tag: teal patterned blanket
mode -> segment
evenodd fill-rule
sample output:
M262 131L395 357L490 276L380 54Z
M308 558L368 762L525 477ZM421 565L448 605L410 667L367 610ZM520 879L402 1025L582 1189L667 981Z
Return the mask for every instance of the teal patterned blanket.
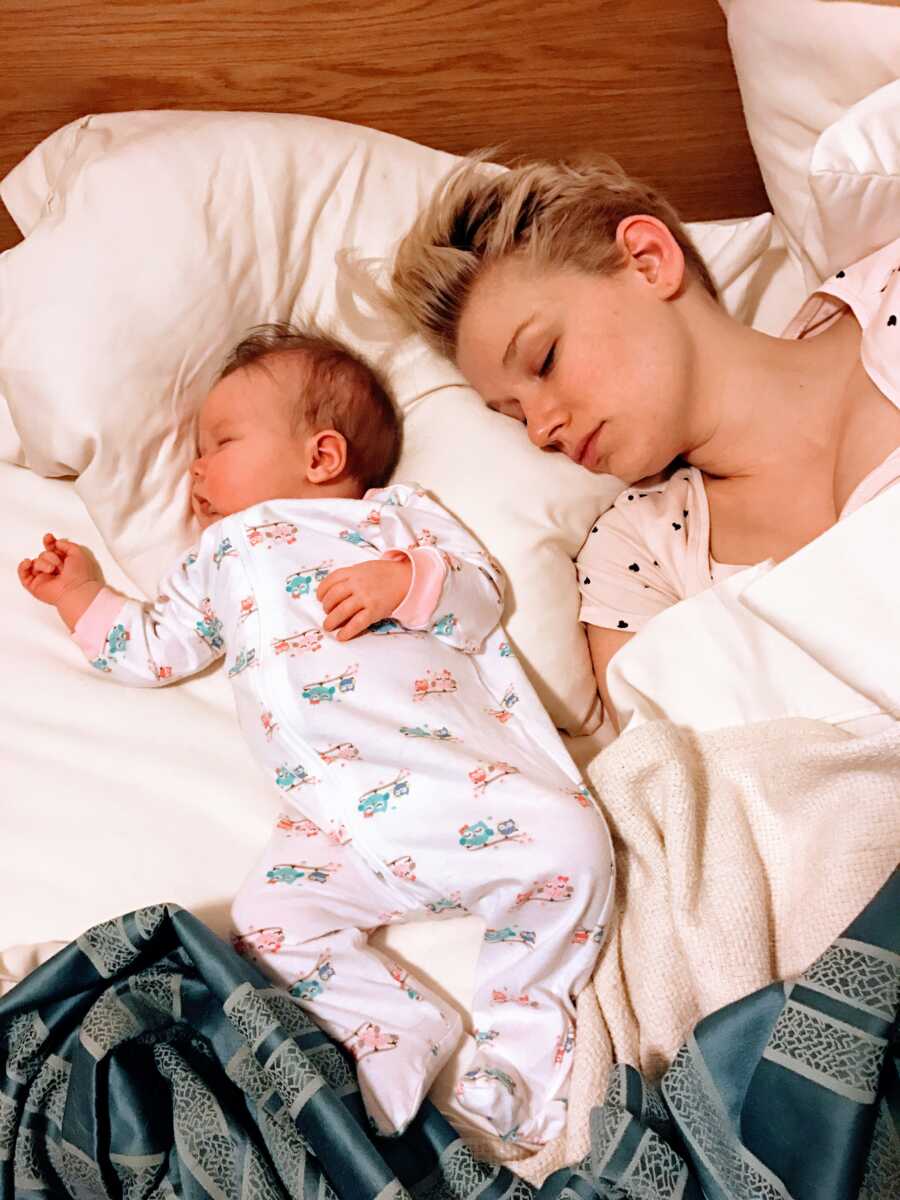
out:
M220 1200L580 1200L896 1200L900 1195L900 1059L898 1055L898 999L900 995L900 872L896 872L840 939L799 980L763 989L701 1021L657 1087L629 1067L619 1066L591 1119L591 1153L583 1161L557 1172L537 1190L503 1168L476 1161L441 1115L427 1103L403 1137L381 1140L368 1129L349 1060L294 1003L188 912L171 904L147 908L93 927L0 999L0 1200L33 1197Z

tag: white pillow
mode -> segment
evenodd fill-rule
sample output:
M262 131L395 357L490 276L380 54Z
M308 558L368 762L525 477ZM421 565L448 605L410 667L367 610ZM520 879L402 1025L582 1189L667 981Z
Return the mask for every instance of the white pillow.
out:
M350 247L366 258L388 256L454 158L380 132L315 118L247 113L145 112L86 117L51 136L6 178L0 193L28 237L0 258L0 395L5 395L30 468L45 475L77 474L77 489L117 561L148 594L175 554L197 536L189 515L187 474L197 409L224 356L249 326L265 321L315 318L371 360L381 359L406 418L406 448L399 474L429 488L474 531L505 569L509 582L508 628L555 723L572 732L589 729L597 716L596 692L581 626L572 560L594 518L609 506L621 486L610 477L592 476L561 457L541 454L529 444L523 428L486 410L453 369L413 338L399 344L353 293L335 258ZM728 301L752 317L757 300L752 274L769 249L773 221L765 217L693 228Z
M809 291L821 282L813 262L821 261L822 247L805 242L815 232L806 228L811 199L807 176L814 147L820 134L866 95L900 77L900 8L868 3L838 3L827 0L719 0L728 20L728 36L742 98L747 127L775 214L785 229L788 245L804 270Z
M812 154L809 179L813 202L808 219L805 237L813 267L822 279L871 253L900 236L900 79L860 101L821 135Z

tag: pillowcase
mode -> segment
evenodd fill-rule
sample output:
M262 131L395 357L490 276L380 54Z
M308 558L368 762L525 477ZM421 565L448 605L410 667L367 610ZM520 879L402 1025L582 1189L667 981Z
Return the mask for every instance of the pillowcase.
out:
M358 293L339 260L348 249L368 259L387 259L431 192L457 161L450 156L380 132L317 118L259 113L140 112L86 117L53 134L6 178L0 192L27 238L0 258L0 393L8 402L28 466L44 475L77 475L76 487L118 563L148 595L175 556L197 536L189 510L188 466L193 456L196 412L224 357L251 325L275 320L316 321L384 370L405 416L406 447L398 476L426 486L478 536L509 577L506 626L557 726L582 733L596 723L598 706L586 642L577 618L578 592L572 560L596 516L611 504L621 485L609 476L591 476L564 458L537 452L520 425L488 411L452 367L414 338L400 340ZM752 318L759 301L752 278L770 248L773 221L768 216L692 228L728 303Z
M815 264L822 262L823 248L814 241L815 229L806 227L812 201L807 177L818 136L865 96L900 77L900 9L878 4L819 0L719 0L728 22L728 35L749 133L776 217L784 227L789 248L803 268L808 291L822 281Z
M814 149L810 166L809 182L813 200L804 237L814 269L822 279L859 260L900 236L900 80L893 81L858 103L821 135Z

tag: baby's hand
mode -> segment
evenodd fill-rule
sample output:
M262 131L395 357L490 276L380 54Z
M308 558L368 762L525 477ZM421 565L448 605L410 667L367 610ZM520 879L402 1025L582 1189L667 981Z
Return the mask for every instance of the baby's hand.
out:
M408 560L389 560L381 559L332 571L319 586L316 594L327 615L322 627L327 631L339 630L336 636L339 641L350 640L366 630L373 624L389 616L403 600L409 589L413 569Z
M43 539L44 550L35 560L23 559L18 566L18 576L23 586L39 601L56 606L64 595L89 582L102 582L102 578L89 552L83 547L65 540L57 540L52 533L46 533Z

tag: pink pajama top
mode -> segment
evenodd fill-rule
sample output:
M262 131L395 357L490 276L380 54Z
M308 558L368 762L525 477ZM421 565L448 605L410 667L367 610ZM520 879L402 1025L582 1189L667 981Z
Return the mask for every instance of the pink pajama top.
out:
M701 591L746 568L742 565L717 563L710 554L710 518L702 472L692 466L678 467L664 482L647 487L624 489L612 507L597 519L576 559L581 600L580 619L589 625L635 632L666 608ZM870 378L889 401L900 409L900 243L898 239L853 265L836 273L813 293L783 333L784 338L800 338L821 333L850 308L862 328L861 361ZM900 481L900 450L896 448L856 486L837 519L843 519L885 489Z

